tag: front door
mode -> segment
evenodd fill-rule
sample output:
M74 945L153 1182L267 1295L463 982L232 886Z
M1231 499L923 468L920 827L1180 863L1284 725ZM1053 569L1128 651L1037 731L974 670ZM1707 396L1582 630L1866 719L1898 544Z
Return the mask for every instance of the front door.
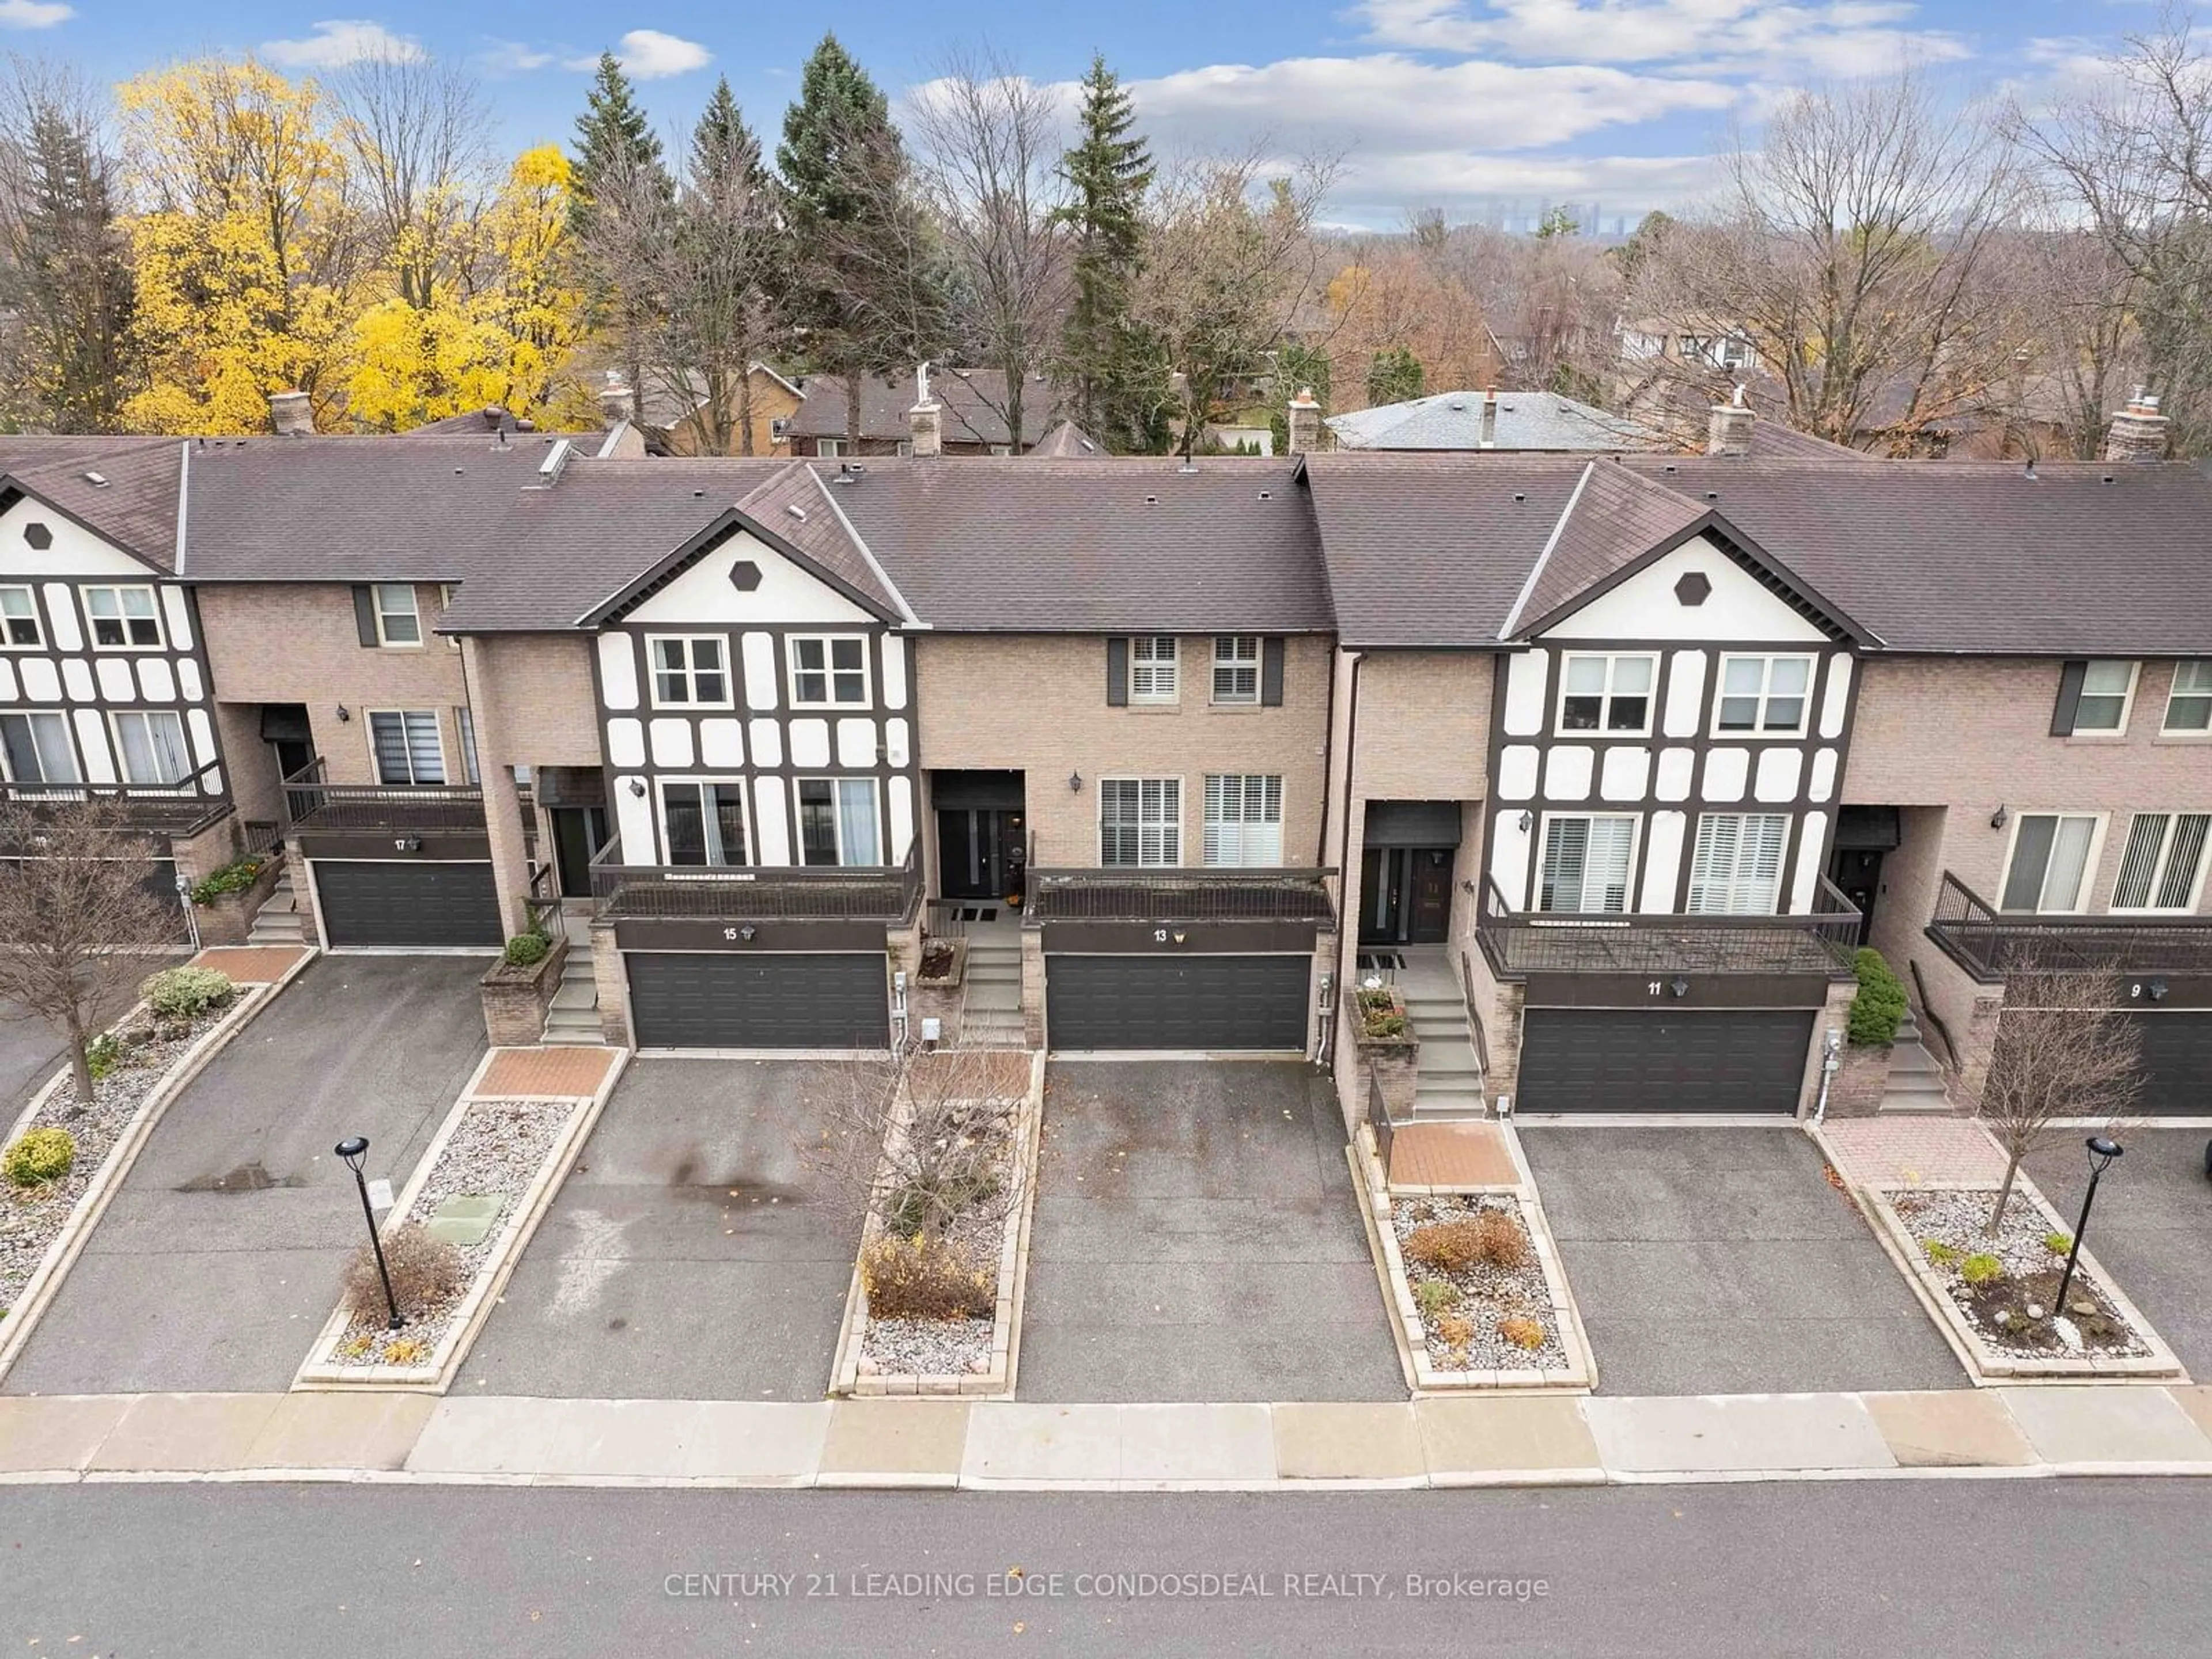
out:
M588 897L591 893L589 865L607 841L606 811L602 807L556 807L547 809L551 820L558 880L563 897Z
M1838 849L1831 858L1830 878L1833 884L1860 912L1862 920L1858 943L1864 945L1869 934L1875 902L1880 891L1880 879L1884 854L1881 850Z
M1389 848L1369 849L1363 860L1362 922L1359 938L1362 944L1419 944L1444 942L1448 937L1455 848Z
M946 898L986 898L1003 900L1018 889L1024 851L1024 814L1018 811L987 808L941 809L938 814L941 894Z
M1405 851L1408 900L1406 940L1412 944L1442 943L1448 938L1450 902L1453 850L1445 848L1414 848Z

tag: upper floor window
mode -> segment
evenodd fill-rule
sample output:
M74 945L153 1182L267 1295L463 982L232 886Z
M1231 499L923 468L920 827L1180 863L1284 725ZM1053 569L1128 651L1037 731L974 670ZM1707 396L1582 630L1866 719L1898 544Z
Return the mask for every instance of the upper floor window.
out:
M1172 866L1181 865L1180 834L1181 825L1180 779L1108 779L1100 783L1100 863L1103 866Z
M433 709L372 711L368 717L372 751L379 783L386 785L443 785L447 778L437 713Z
M1687 908L1688 912L1771 915L1778 909L1780 871L1790 823L1788 814L1723 814L1700 816L1691 872Z
M1559 718L1559 732L1601 732L1640 736L1650 732L1657 658L1649 654L1615 655L1569 654L1564 659Z
M376 584L372 589L379 644L387 647L413 647L423 641L415 590L410 584Z
M1577 913L1620 913L1625 910L1638 823L1635 815L1553 815L1547 818L1537 908L1543 911Z
M8 781L18 784L74 784L82 781L65 718L57 711L0 712L0 758Z
M2132 819L2128 842L2111 898L2112 910L2193 911L2201 887L2209 831L2212 830L2212 814L2137 813Z
M1234 635L1215 636L1212 680L1212 702L1225 704L1257 704L1261 700L1261 641L1257 635Z
M2191 659L2177 663L2162 724L2162 730L2168 733L2212 733L2212 659ZM4 592L0 592L0 601L4 601Z
M791 702L793 707L866 706L870 701L866 639L859 635L793 636L788 641Z
M112 715L123 782L133 785L165 786L183 782L192 771L181 717L170 710L118 712Z
M1715 723L1715 735L1802 736L1805 732L1814 661L1811 656L1723 656L1722 662L1720 693Z
M163 643L154 588L149 586L87 586L82 592L95 648L135 648L158 647Z
M33 590L27 586L0 586L0 647L37 648L44 643Z
M795 784L802 863L810 866L878 866L884 864L878 811L877 787L872 778L821 779L799 779Z
M726 641L720 635L649 637L648 644L653 673L653 698L656 706L730 707L732 701L726 654Z
M815 441L814 453L820 458L836 458L846 454L846 441L840 438L817 438Z
M2088 875L2102 824L2100 816L2090 814L2022 814L2016 820L2014 838L1998 906L2002 910L2066 914L2080 912L2085 906Z
M1131 702L1151 703L1174 703L1179 699L1179 685L1176 638L1171 635L1134 636L1129 642L1128 693Z
M662 781L660 786L667 862L678 866L744 866L749 864L744 785L740 782L684 779Z
M2139 665L2130 659L2091 659L2084 665L2081 690L2075 703L2072 731L2077 734L2117 734L2125 732Z
M1282 859L1282 777L1279 775L1210 775L1206 777L1203 863L1220 867L1279 866Z

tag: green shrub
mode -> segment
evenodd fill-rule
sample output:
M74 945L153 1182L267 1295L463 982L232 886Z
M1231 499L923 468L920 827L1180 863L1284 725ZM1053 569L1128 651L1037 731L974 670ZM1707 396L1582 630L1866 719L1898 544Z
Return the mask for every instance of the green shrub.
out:
M225 895L244 891L250 888L267 863L265 854L252 854L239 860L211 874L192 886L190 896L194 905L204 907L211 905Z
M87 1059L89 1073L95 1084L112 1074L121 1063L125 1051L122 1039L112 1030L93 1037L87 1044Z
M156 1018L167 1024L186 1024L208 1012L228 1006L236 995L236 986L228 975L216 969L184 966L157 972L144 981L140 989Z
M58 1127L33 1128L7 1148L4 1155L0 1155L0 1167L11 1184L21 1188L40 1187L64 1179L72 1169L76 1152L76 1141L69 1132Z
M2045 1249L2054 1255L2065 1255L2072 1249L2073 1239L2069 1235L2061 1231L2054 1231L2045 1234L2043 1240Z
M1407 1018L1401 1014L1390 1013L1377 1017L1370 1016L1365 1024L1365 1032L1369 1036L1381 1038L1395 1038L1404 1036L1407 1026Z
M1933 1265L1939 1267L1949 1266L1958 1261L1960 1253L1956 1248L1937 1238L1923 1241L1922 1248L1928 1261Z
M1422 1315L1431 1322L1440 1318L1456 1303L1458 1292L1448 1281L1434 1278L1425 1278L1413 1282L1411 1287L1413 1296Z
M1969 1285L1981 1285L2002 1277L2004 1272L2003 1264L1996 1255L1984 1251L1966 1256L1960 1267L1961 1276Z
M523 967L532 966L544 960L551 950L551 940L543 931L532 930L508 939L504 948L503 959L508 966Z
M1907 1011L1908 1001L1904 986L1878 951L1868 947L1856 951L1853 966L1860 986L1850 1008L1848 1027L1849 1040L1856 1046L1887 1046L1893 1042L1897 1029Z

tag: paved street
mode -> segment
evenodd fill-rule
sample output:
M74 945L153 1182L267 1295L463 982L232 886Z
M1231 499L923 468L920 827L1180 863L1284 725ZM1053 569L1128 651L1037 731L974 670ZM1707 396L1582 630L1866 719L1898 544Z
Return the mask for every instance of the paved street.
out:
M35 1091L64 1060L64 1045L50 1027L17 1005L0 1000L0 1132L4 1132ZM115 1006L105 1012L107 1018L125 1011L136 999L135 984L119 993ZM148 957L143 969L147 975L184 957Z
M415 1655L836 1654L1431 1655L1483 1650L1609 1656L1942 1655L1948 1659L2202 1654L2212 1604L2203 1575L2179 1568L2212 1553L2212 1509L2197 1482L2088 1481L1895 1482L1304 1497L711 1493L477 1488L99 1486L0 1488L0 1549L9 1565L0 1648L30 1654L280 1656L404 1650ZM1267 1600L1077 1594L1076 1574L1261 1573ZM791 1599L670 1595L672 1574L793 1574ZM1520 1580L1529 1597L1409 1599L1407 1572ZM1317 1600L1285 1595L1283 1573L1378 1574L1382 1598ZM860 1596L871 1573L972 1574L969 1594ZM1980 1595L1960 1554L1964 1540L2002 1540L2002 1593ZM1043 1594L1013 1601L986 1595L984 1579L1018 1568Z
M1341 1120L1328 1085L1297 1063L1057 1062L1048 1069L1045 1122L1018 1389L1022 1400L1046 1401L1400 1400L1406 1393L1345 1158Z
M484 1049L476 957L323 957L313 963L173 1101L5 1382L9 1394L284 1389L334 1304L342 1260L365 1232L353 1180L330 1150L349 1133L369 1136L371 1172L403 1183Z
M1518 1131L1594 1349L1602 1394L1644 1395L1965 1388L1966 1376L1865 1223L1824 1180L1820 1152L1794 1127L1647 1128L1523 1127Z

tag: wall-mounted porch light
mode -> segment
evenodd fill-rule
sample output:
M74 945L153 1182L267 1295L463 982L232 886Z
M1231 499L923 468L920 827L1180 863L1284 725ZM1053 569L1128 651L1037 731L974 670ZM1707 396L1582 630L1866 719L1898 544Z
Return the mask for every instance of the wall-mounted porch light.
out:
M1994 830L2002 830L2008 821L2009 815L2008 807L2001 802L1990 817L1990 827Z
M1532 812L1524 809L1518 816L1517 822L1518 828L1522 834L1529 833L1533 828L1534 820Z
M1068 786L1072 793L1079 793L1083 786L1083 781L1079 771L1072 771L1068 779Z

